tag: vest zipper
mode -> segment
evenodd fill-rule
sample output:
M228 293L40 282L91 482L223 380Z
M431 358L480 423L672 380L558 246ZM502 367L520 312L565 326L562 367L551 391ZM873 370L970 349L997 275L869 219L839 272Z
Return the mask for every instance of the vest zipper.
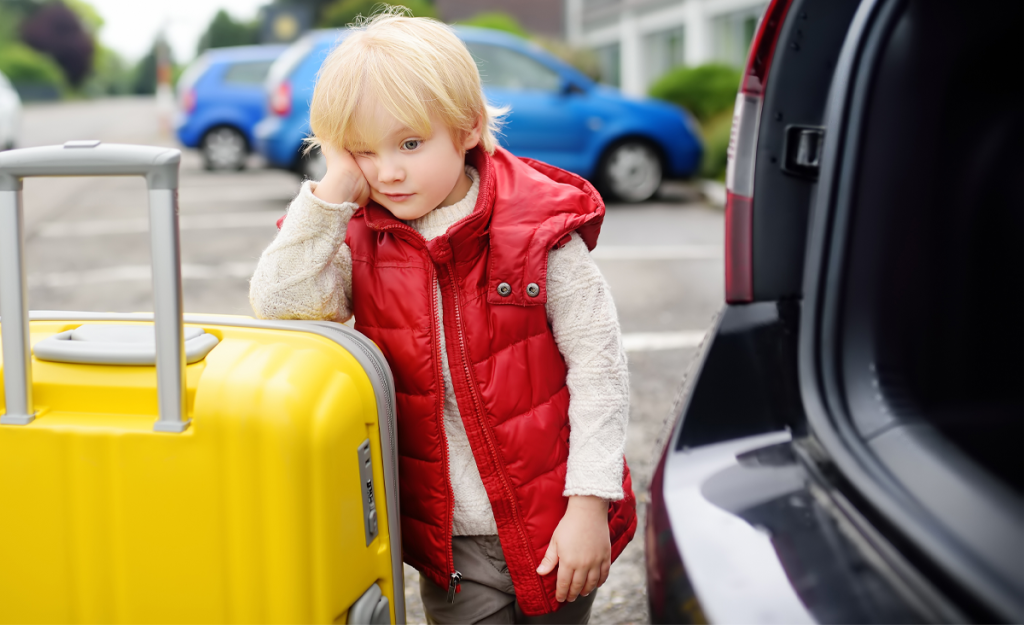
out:
M447 597L447 603L454 603L456 593L460 591L460 583L463 575L457 570L452 574L450 576Z
M439 335L443 330L439 313L439 307L442 303L438 300L439 286L436 268L432 270L431 295L434 319L435 333L434 339L436 368L435 372L440 383L439 404L438 410L440 431L445 442L442 452L445 460L445 470L446 488L450 489L451 481L451 469L449 444L444 423L444 406L446 390L443 377L442 364L442 358ZM452 526L453 505L450 491L446 498L446 526L448 530L446 534L446 552L448 570L451 571L447 599L449 603L454 603L454 596L458 589L462 574L455 569L451 534Z
M451 534L452 528L453 505L451 491L451 469L449 448L447 436L445 432L443 413L445 397L445 392L443 374L441 370L441 358L439 332L443 332L440 316L438 312L440 304L438 300L439 286L436 268L431 261L432 276L431 285L431 298L434 321L435 333L433 337L436 364L435 375L440 384L439 403L437 410L440 431L446 443L442 449L445 463L446 501L446 545L447 571L453 571L449 575L448 603L454 603L454 594L458 592L460 588L459 582L462 578L462 574L455 569ZM379 231L394 230L405 230L412 233L426 244L426 241L419 232L406 224L394 224L385 226Z
M447 267L451 282L456 318L456 325L458 336L462 369L466 377L467 386L474 404L476 416L496 470L507 497L511 504L515 525L523 545L527 546L527 552L532 568L536 569L537 564L529 548L530 542L523 529L524 524L514 498L514 492L508 482L508 478L502 467L498 453L490 431L485 422L484 412L466 356L467 351L463 329L459 291L455 269L454 260L449 260ZM543 586L540 595L549 609L548 597L543 591ZM453 597L450 584L449 591L449 597Z

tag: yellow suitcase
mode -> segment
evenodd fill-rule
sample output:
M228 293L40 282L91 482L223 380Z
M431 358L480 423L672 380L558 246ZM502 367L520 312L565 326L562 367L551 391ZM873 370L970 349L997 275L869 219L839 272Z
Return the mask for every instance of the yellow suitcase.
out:
M79 143L0 153L0 331L2 335L0 445L0 623L404 623L405 616L399 527L393 379L379 349L356 331L332 322L271 322L231 316L182 315L176 191L179 154L173 149ZM32 175L125 175L146 175L150 190L155 314L27 312L22 257L21 178Z

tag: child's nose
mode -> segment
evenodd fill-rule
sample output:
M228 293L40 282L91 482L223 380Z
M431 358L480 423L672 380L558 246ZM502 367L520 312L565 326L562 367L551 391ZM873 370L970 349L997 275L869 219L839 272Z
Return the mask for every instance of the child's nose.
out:
M378 167L378 181L382 183L387 183L400 182L404 180L404 170L390 159L382 159Z

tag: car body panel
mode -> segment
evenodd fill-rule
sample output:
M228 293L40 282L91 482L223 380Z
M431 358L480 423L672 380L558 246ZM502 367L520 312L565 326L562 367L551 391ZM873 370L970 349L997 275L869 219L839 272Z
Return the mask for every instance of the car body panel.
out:
M185 147L198 147L207 132L219 126L227 126L239 130L252 147L254 141L253 128L264 115L266 97L261 78L257 80L250 79L240 82L229 79L232 69L247 64L259 65L272 63L287 47L279 45L265 45L210 49L194 62L198 66L194 76L184 76L179 87L179 103L185 95L185 90L193 90L195 103L191 113L179 109L175 123L178 139Z
M612 88L595 83L575 69L533 44L502 32L468 27L456 27L456 32L470 48L488 46L526 57L526 63L538 64L557 77L543 89L525 90L484 85L485 95L492 106L509 106L511 110L499 135L499 141L514 154L543 161L590 179L595 178L601 157L609 147L626 138L641 138L655 146L664 161L665 178L682 178L692 175L699 165L702 149L695 123L688 113L670 104L649 100L632 100ZM313 44L305 59L288 74L292 92L292 111L283 119L269 113L255 131L257 149L274 167L295 168L304 137L308 134L308 107L319 66L330 50L343 39L345 30L311 32L303 45ZM487 74L487 68L481 64L481 72ZM268 82L267 89L276 88Z

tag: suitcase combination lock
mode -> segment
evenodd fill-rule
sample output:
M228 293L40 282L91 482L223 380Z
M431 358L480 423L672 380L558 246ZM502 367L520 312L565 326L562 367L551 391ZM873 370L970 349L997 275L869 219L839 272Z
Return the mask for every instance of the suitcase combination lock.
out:
M359 446L358 450L359 472L361 485L365 536L367 546L378 536L378 523L373 482L371 453L369 439L365 439Z

